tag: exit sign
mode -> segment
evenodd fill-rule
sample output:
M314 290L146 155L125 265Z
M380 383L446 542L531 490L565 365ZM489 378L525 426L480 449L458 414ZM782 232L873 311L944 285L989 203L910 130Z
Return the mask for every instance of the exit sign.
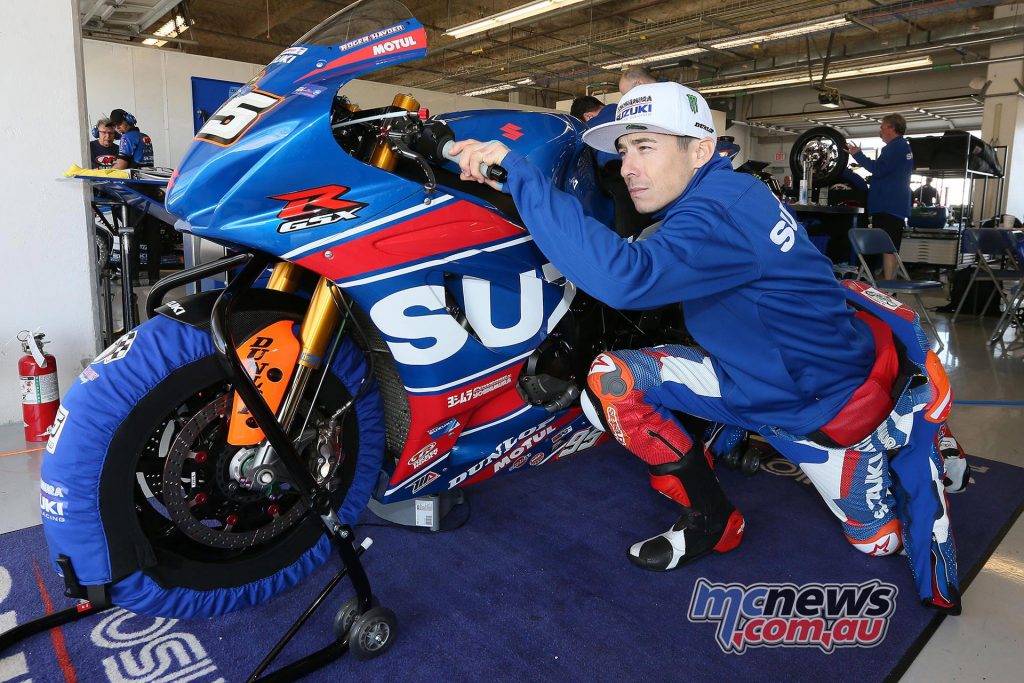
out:
M783 161L784 159L784 153L782 152L777 152L775 155L775 161Z

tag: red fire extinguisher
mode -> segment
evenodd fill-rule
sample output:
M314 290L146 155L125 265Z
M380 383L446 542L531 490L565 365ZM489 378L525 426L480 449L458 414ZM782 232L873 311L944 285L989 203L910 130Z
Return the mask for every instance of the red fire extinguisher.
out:
M43 333L32 334L24 330L18 337L25 355L20 358L18 364L22 393L23 417L26 441L46 441L49 437L49 429L55 419L59 405L59 391L56 360L54 356L43 351L43 344L48 343Z

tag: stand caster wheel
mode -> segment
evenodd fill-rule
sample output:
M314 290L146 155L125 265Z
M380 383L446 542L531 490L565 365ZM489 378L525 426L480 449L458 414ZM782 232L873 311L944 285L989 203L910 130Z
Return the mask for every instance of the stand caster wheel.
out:
M740 463L740 468L743 473L749 476L754 474L760 469L761 461L760 455L755 448L750 448L742 457Z
M724 464L731 469L736 469L740 466L741 456L741 451L740 447L737 447L720 457Z
M333 622L333 628L335 636L338 640L342 640L348 634L358 615L359 605L359 601L355 596L345 601L336 613Z
M359 601L357 597L353 596L344 602L336 613L332 623L335 636L339 640L344 639L359 615ZM371 608L378 606L378 601L375 595L371 601Z
M396 619L394 614L390 609L382 607L374 607L356 618L349 634L349 650L357 659L366 660L379 656L388 650L393 643L396 633Z

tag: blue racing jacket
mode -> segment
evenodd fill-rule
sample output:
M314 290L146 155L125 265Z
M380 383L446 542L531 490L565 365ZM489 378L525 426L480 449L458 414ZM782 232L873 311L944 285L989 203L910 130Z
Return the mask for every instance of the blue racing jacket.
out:
M877 160L871 160L861 151L853 156L860 164L872 174L868 196L868 210L869 214L886 213L899 218L907 218L911 211L911 201L910 178L914 168L913 156L910 145L903 136L898 136L884 146Z
M868 328L854 318L828 261L812 244L803 230L759 178L734 172L727 158L716 157L697 172L680 197L657 214L662 226L651 238L631 244L597 221L585 216L577 200L553 187L535 166L513 151L502 161L508 172L507 188L541 252L575 285L611 306L620 309L649 309L682 302L689 334L708 352L721 380L722 398L732 410L755 425L779 427L797 435L810 434L831 420L866 379L874 362L874 343Z
M151 139L137 128L133 128L121 136L118 149L118 158L128 161L129 168L154 167L154 157Z

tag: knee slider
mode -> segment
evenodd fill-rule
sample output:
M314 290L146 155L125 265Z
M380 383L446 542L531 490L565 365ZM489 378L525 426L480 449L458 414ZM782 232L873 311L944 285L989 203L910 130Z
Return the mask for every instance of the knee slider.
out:
M861 540L854 538L847 532L846 537L848 542L856 549L870 556L886 556L898 553L903 548L900 526L898 520L892 519L868 539Z

